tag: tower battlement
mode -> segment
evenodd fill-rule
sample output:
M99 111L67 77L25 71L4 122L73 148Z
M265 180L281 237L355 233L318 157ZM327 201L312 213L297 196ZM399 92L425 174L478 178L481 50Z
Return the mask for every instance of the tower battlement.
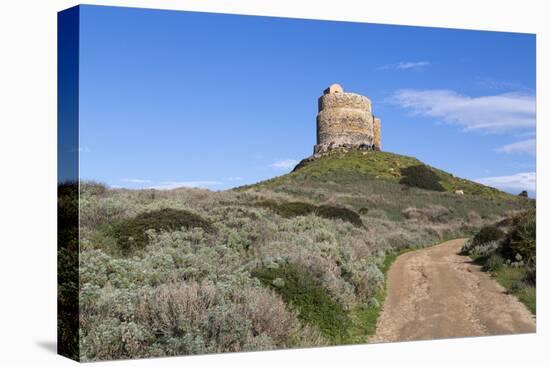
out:
M371 101L367 97L353 93L345 93L342 87L337 84L332 84L318 100L317 129L317 143L314 148L314 153L321 153L342 148L366 150L380 150L381 144L381 122L379 118L373 116Z

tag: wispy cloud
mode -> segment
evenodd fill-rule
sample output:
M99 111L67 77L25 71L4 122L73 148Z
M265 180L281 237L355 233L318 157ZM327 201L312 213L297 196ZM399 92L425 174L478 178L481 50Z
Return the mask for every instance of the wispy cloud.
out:
M474 180L479 183L506 191L514 193L518 193L523 190L526 190L532 193L536 191L536 172L526 172L524 173L518 173L513 175L507 176L502 176L481 178Z
M505 145L496 149L497 152L510 153L516 153L534 155L536 154L536 139L530 139L521 141Z
M396 104L410 111L414 114L440 119L447 123L459 125L468 131L478 131L495 133L513 130L534 128L536 123L536 105L534 96L513 93L476 97L472 97L459 94L451 90L425 90L403 89L397 91L390 97L389 102Z
M284 159L277 161L272 164L271 165L272 168L274 168L282 170L287 170L295 167L298 162L297 160L293 159Z
M150 180L145 179L131 178L123 178L119 180L122 182L135 183L137 184L142 183L149 183L152 181Z
M164 190L169 190L182 187L189 188L211 188L224 184L220 181L208 180L202 181L172 181L160 182L157 184L147 187L151 189Z
M388 64L380 66L378 69L381 70L418 70L423 69L432 65L433 64L427 61L400 61L402 62L392 64Z

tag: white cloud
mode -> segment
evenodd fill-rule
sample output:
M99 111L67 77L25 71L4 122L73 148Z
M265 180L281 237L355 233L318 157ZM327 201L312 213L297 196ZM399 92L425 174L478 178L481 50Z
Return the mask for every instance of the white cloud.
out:
M505 145L496 149L497 152L510 153L525 153L531 155L536 155L536 139L529 139Z
M514 193L518 193L523 190L526 190L530 192L536 192L536 172L527 172L525 173L520 173L508 176L489 177L473 180L479 183L506 191Z
M414 69L418 70L432 65L433 64L427 61L401 61L401 62L394 64L387 64L380 67L377 69L384 70L397 69L401 70Z
M144 179L130 178L124 178L119 180L123 182L134 183L149 183L152 181Z
M206 180L202 181L180 181L182 182L173 181L161 182L155 185L147 187L151 189L164 190L169 190L182 187L191 188L210 188L214 186L218 186L224 183L220 181L213 181Z
M445 122L462 126L466 131L500 132L521 129L534 129L536 122L536 105L534 96L514 93L476 97L465 96L450 90L425 90L403 89L395 92L389 101L411 111L414 114L441 119Z
M293 168L297 165L298 161L294 159L284 159L280 160L271 164L271 167L282 170L287 170Z
M420 61L418 62L400 62L397 66L398 69L412 69L425 67L431 65L431 63L426 61Z

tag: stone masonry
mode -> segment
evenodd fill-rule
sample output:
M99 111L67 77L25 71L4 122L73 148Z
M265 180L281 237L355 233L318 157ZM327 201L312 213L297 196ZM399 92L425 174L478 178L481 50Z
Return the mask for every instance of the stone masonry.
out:
M371 102L367 97L353 93L345 93L340 85L334 84L325 90L323 95L318 99L317 130L317 143L314 148L314 154L324 153L331 150L344 149L375 150L380 150L381 146L381 122L379 118L373 116Z

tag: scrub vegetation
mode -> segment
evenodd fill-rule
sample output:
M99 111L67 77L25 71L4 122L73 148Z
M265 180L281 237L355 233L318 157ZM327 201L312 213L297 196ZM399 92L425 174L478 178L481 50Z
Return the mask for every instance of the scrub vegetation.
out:
M80 189L80 356L85 361L112 359L258 350L365 342L374 331L378 314L384 298L385 272L400 251L432 245L445 239L472 235L486 225L499 222L524 209L529 202L430 168L428 175L436 175L445 191L434 190L404 183L401 169L421 165L416 159L381 153L350 152L348 156L332 156L306 164L288 175L247 187L220 192L196 189L178 189L167 191L110 189L100 185L82 183ZM526 224L516 231L506 231L507 245L515 253L525 254L530 245L523 240L530 227ZM428 171L412 168L405 176L423 175ZM464 195L453 194L453 188L464 190Z
M462 252L470 256L487 271L491 273L500 284L527 306L532 313L536 315L536 215L535 208L533 207L525 211L492 225L485 226L469 241L464 246Z

